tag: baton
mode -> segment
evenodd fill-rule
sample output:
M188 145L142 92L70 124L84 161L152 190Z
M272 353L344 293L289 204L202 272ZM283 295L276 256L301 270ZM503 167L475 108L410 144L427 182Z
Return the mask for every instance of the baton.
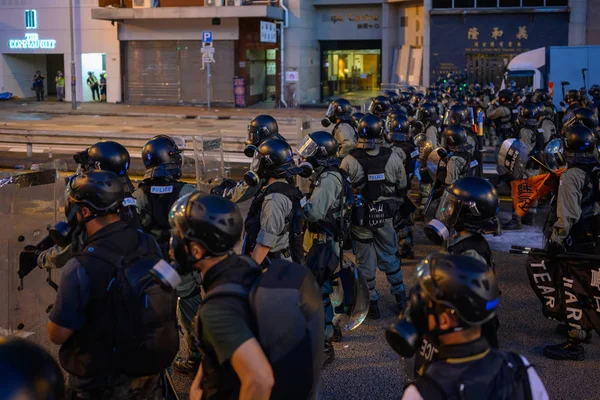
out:
M541 167L542 169L551 174L554 176L556 176L556 175L555 171L554 171L541 161L534 156L529 156L529 159L533 161Z

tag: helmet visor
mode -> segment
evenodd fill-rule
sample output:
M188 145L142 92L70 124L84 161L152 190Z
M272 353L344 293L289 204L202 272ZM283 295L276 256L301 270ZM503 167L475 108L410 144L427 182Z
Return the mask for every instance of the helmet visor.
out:
M454 196L449 192L444 190L438 209L437 209L435 218L443 223L447 226L450 227L454 226L458 220L460 214L461 202Z
M249 170L258 173L262 156L258 151L255 151L251 162Z
M333 117L335 112L337 108L337 107L335 104L331 103L328 108L326 113L325 117L329 118Z
M319 145L308 135L301 141L298 146L298 152L299 156L303 159L307 159L314 156L317 153Z

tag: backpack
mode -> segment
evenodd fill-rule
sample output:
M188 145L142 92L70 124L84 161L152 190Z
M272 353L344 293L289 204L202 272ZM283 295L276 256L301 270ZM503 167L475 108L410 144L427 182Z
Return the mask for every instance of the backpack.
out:
M238 283L225 283L211 288L204 297L203 304L217 297L226 296L236 296L248 301L255 320L255 335L263 350L273 370L275 384L271 393L271 399L305 400L315 393L319 380L322 364L324 336L324 314L321 291L311 272L303 266L283 260L274 260L270 267L258 277L250 289ZM251 259L240 255L239 259L254 268L261 268Z
M114 274L107 287L111 315L114 323L113 351L116 368L119 372L133 376L146 376L158 374L171 364L179 349L179 336L176 313L177 295L175 291L169 292L161 288L149 273L155 264L161 260L156 242L147 234L137 230L138 240L138 250L132 254L124 255L115 253L114 248L108 245L94 244L78 254L84 257L96 258L114 266Z
M491 357L488 366L480 365L476 368L467 369L466 374L474 372L477 376L465 376L459 372L459 377L454 374L445 374L441 371L447 367L461 369L461 364L449 364L444 361L438 361L429 365L424 374L414 383L424 400L436 400L473 399L484 398L488 400L532 400L528 370L532 365L525 366L521 356L512 352L504 352L492 349L486 358Z

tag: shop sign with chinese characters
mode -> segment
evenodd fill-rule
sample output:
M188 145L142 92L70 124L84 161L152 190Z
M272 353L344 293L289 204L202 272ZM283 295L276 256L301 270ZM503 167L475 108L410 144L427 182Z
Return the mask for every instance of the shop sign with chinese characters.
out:
M518 26L517 31L506 32L498 26L488 29L485 33L480 31L476 26L468 28L466 34L471 46L465 49L466 52L485 53L507 53L528 51L532 49L528 46L528 40L529 36L527 30L527 26Z

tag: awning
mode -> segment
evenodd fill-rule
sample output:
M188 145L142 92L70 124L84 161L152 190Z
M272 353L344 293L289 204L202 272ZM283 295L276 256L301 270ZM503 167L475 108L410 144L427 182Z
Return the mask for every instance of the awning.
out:
M140 8L93 8L91 11L92 19L114 21L139 20L166 19L191 19L214 18L265 18L273 20L284 20L284 13L283 8L265 5L249 5L247 6L198 7L174 7Z

